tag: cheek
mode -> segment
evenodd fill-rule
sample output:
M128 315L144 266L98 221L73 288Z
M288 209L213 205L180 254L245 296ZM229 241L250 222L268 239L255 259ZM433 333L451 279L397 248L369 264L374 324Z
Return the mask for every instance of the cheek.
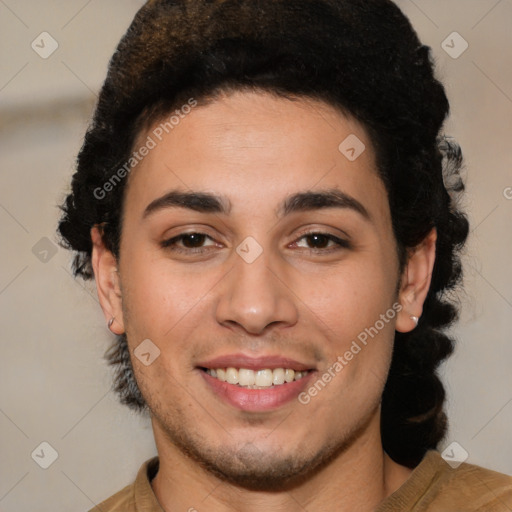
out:
M323 333L329 344L325 346L327 358L327 368L320 372L319 378L324 377L332 382L324 396L333 403L342 404L356 400L361 404L367 403L366 408L375 404L382 392L387 376L391 359L395 330L394 328L398 306L393 307L395 299L395 280L394 261L391 257L389 262L367 252L345 268L341 267L330 275L325 281L315 282L308 281L301 295L309 298L305 301L310 311L314 312L313 321L317 329ZM311 389L313 395L319 391ZM323 387L318 383L317 389Z
M195 295L202 291L198 288L201 284L189 278L177 267L172 267L165 259L152 257L150 251L146 253L132 251L126 265L122 267L123 279L123 300L127 303L129 311L134 313L131 317L132 322L142 321L155 323L172 321L176 317L182 316L183 312L191 308L195 299Z
M211 310L207 314L209 292L222 277L220 270L204 271L197 266L195 271L184 271L182 266L172 265L164 258L154 258L132 253L129 263L123 270L123 306L126 312L125 325L130 343L133 347L138 341L148 338L164 348L172 339L173 348L171 352L176 355L186 354L186 349L195 330L211 316Z
M329 338L335 335L341 340L353 339L364 329L374 325L377 320L391 307L395 298L395 273L393 269L393 262L387 264L369 255L366 257L358 257L350 265L340 266L320 278L310 279L304 279L300 285L299 295L309 309L325 324L325 328L331 331Z

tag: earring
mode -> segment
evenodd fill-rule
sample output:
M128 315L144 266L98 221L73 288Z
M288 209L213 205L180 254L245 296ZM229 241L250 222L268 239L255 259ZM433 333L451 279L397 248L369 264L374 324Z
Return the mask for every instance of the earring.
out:
M417 326L419 321L419 318L415 316L413 316L411 315L410 317L413 321L415 324L415 326Z
M108 322L107 325L108 329L111 330L111 327L114 321L114 317L111 317Z

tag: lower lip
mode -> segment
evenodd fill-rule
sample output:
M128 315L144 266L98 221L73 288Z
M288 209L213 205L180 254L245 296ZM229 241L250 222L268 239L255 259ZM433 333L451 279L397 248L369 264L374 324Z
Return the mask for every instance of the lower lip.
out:
M246 411L267 411L275 409L288 403L297 398L300 393L305 389L315 372L311 371L304 377L296 381L274 386L264 389L251 389L242 387L225 382L211 376L203 370L199 370L203 377L214 393L234 407Z

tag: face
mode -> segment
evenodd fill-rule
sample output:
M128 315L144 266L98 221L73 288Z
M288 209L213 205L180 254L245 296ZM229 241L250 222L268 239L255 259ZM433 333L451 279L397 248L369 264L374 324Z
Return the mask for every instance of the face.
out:
M137 382L150 408L157 446L167 444L211 471L234 482L269 487L308 472L351 443L377 414L389 367L397 314L398 259L385 186L378 176L371 142L360 124L323 103L304 99L292 101L262 93L236 92L194 109L167 133L154 132L158 123L140 138L152 137L157 144L131 174L126 192L118 271L119 289L108 305L121 332L126 331ZM354 149L365 148L357 158L341 144L348 136L360 139Z

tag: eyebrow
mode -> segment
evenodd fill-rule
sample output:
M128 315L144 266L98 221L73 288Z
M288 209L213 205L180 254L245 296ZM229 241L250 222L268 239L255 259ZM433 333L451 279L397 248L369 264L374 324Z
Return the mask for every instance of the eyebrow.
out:
M321 190L298 192L287 197L278 207L275 212L278 217L282 217L292 213L330 208L339 208L352 210L360 215L367 221L371 221L371 217L368 211L358 200L336 188L330 188ZM211 213L229 215L232 207L231 203L227 197L205 192L189 192L177 190L173 190L152 201L144 210L143 219L160 210L179 207L188 209L202 213Z

